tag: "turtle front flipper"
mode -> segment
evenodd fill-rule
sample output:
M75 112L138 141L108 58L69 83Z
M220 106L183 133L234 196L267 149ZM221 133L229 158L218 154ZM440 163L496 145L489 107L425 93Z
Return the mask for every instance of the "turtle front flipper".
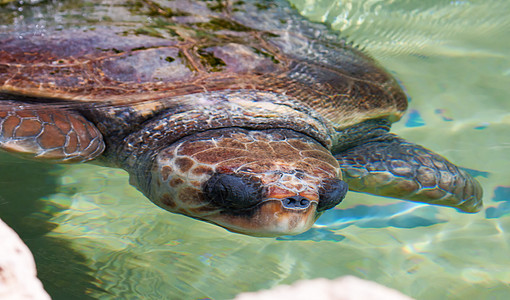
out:
M93 159L103 152L105 145L101 134L97 128L80 114L62 109L54 109L50 106L29 104L18 104L8 101L0 101L0 149L29 158L65 163L87 161Z
M343 178L348 184L350 190L420 202L454 207L466 212L478 212L482 207L482 189L480 184L466 172L453 164L443 157L421 146L406 141L392 134L386 134L341 152L334 153L343 171Z

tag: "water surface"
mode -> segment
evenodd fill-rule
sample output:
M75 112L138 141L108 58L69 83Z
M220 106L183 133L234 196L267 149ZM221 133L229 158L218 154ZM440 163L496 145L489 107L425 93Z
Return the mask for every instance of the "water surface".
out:
M296 237L256 238L231 233L221 228L161 210L130 186L126 172L87 164L56 166L18 160L6 155L0 156L0 216L19 232L33 251L45 286L55 299L169 299L230 298L239 292L262 289L303 279L320 277L333 278L349 274L381 283L418 299L507 299L510 289L510 110L510 1L368 1L294 0L296 7L313 20L328 23L377 59L401 80L411 98L409 111L392 130L407 139L432 149L471 171L483 185L485 209L477 214L465 214L450 208L437 207L353 193L337 208L326 213L310 231Z

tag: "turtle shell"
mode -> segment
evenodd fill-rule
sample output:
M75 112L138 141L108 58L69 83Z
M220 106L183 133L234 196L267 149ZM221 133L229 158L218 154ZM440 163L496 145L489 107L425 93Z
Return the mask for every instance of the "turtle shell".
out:
M99 104L132 106L153 113L165 105L161 102L170 97L210 91L247 89L272 92L293 97L318 112L339 130L368 119L385 118L391 121L397 121L407 107L406 97L395 80L373 61L335 36L331 37L322 25L304 24L301 17L287 12L276 3L254 5L240 1L229 5L218 2L161 1L128 1L106 6L94 2L82 1L71 6L54 3L42 5L42 9L53 13L42 13L42 18L27 18L26 24L12 17L12 24L0 33L0 93L18 94L38 100L50 99L92 106Z

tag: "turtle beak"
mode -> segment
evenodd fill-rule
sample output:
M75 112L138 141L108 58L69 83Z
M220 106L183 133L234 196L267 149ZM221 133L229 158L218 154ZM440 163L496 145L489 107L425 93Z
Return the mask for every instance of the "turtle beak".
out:
M294 209L299 210L306 209L310 206L312 202L306 198L298 195L299 196L296 196L285 198L281 200L282 206L287 209Z
M208 221L223 227L228 230L233 232L262 237L272 237L286 235L293 235L308 231L320 215L317 211L317 202L313 201L309 201L296 195L293 200L291 197L282 199L268 199L251 209L242 213L234 214L224 212L216 215L212 215L208 216Z

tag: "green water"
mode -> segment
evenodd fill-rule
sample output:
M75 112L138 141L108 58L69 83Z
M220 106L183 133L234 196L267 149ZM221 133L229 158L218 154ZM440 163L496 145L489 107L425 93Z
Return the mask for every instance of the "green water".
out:
M485 210L475 215L460 213L451 208L435 207L353 193L337 208L325 214L309 232L295 237L273 238L256 238L230 233L218 227L163 211L152 204L128 184L128 176L124 171L88 165L55 166L19 160L6 155L0 156L0 216L20 233L36 257L39 273L48 291L57 299L168 299L231 298L239 292L269 288L278 284L289 284L297 280L318 277L334 278L349 274L381 283L418 299L507 299L510 292L510 53L510 1L337 1L293 1L298 8L313 19L330 23L376 58L401 80L411 97L410 110L392 130L409 140L426 146L446 156L454 162L472 170L484 187Z

